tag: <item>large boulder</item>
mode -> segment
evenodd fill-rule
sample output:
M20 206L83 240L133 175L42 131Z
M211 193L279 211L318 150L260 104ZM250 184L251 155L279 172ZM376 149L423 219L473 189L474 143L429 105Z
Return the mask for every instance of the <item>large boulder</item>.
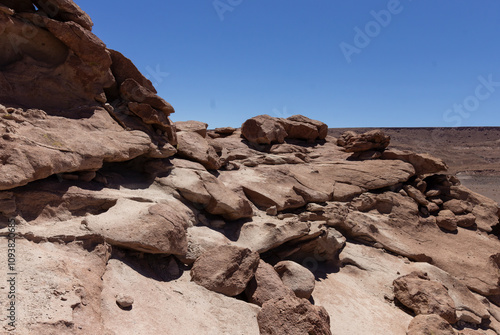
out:
M293 296L293 291L283 283L278 274L275 270L272 265L260 260L259 264L254 277L249 283L245 291L247 297L250 302L262 306L267 301L273 299L277 299L288 296Z
M330 317L323 307L312 305L308 300L289 296L270 300L263 304L262 308L257 317L261 335L291 335L318 334L326 335L331 334L330 327Z
M229 296L236 296L243 292L254 275L259 264L259 254L250 250L250 249L227 245L223 245L211 249L202 254L195 262L191 270L191 280L208 289Z
M312 125L317 128L318 134L318 139L320 140L324 140L328 134L328 125L320 121L311 119L305 116L301 115L294 115L292 116L287 118L287 120L304 124L308 124Z
M283 143L287 136L287 132L281 123L277 119L272 117L268 115L260 115L247 120L243 123L241 128L242 136L250 142L260 144Z
M315 277L313 273L306 268L299 264L295 262L291 261L281 261L274 266L274 268L279 275L284 284L292 290L298 298L302 298L309 299L315 287Z
M352 131L348 131L342 134L339 138L337 142L339 146L343 147L346 152L362 152L372 150L377 150L381 151L385 149L390 143L390 136L385 134L382 130L373 130L362 134L358 134Z
M396 279L393 284L395 296L402 304L411 309L418 315L423 314L436 314L440 316L451 324L455 323L457 320L455 305L448 293L448 290L440 283L429 279L426 274L420 273L413 273Z

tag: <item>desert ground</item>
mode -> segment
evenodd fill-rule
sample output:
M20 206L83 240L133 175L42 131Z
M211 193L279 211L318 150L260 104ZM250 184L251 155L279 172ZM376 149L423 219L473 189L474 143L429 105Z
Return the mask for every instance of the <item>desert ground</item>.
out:
M390 148L393 148L431 154L444 160L449 167L449 173L457 174L463 185L500 203L500 127L460 127L458 128L382 128L391 138ZM358 132L364 132L373 128L330 128L329 134L336 137L348 129Z

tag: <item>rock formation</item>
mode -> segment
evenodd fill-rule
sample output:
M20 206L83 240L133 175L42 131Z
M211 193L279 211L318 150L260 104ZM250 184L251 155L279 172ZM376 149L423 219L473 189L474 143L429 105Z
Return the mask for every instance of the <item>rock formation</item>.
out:
M331 137L326 124L298 115L286 119L260 115L244 122L240 129L227 127L208 131L206 123L192 121L172 123L168 116L175 111L126 57L108 48L91 32L92 21L72 0L22 1L0 0L0 223L1 307L4 312L10 304L7 269L15 273L15 321L2 316L2 333L37 334L385 334L500 334L500 274L499 207L495 202L462 186L456 177L446 172L446 163L425 153L390 150L390 138L380 131ZM15 263L7 256L15 250Z

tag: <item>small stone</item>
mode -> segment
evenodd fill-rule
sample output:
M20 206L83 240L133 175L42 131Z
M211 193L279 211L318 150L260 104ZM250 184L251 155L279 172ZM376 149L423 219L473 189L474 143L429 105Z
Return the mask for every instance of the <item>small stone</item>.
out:
M130 296L121 294L116 297L116 302L118 306L122 309L126 310L127 309L131 309L134 302L134 299Z
M270 216L277 216L278 214L277 206L273 206L269 207L266 211L266 214Z

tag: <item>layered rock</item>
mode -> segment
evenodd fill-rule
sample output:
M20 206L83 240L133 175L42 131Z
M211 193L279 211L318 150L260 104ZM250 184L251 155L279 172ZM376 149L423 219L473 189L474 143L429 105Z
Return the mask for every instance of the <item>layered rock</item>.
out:
M129 60L117 51L110 50L91 32L92 20L70 0L28 1L0 0L0 45L3 51L0 60L0 236L8 237L15 223L18 266L19 309L23 313L15 330L24 334L147 334L151 333L250 334L424 334L430 332L446 334L500 334L500 262L498 233L500 210L496 202L464 188L454 176L442 174L447 165L430 155L387 149L390 139L380 131L330 138L326 124L297 114L286 119L260 115L245 122L240 130L231 127L207 130L207 123L192 121L172 123L168 117L174 110ZM2 285L0 295L7 297L9 287ZM7 243L0 250L7 255Z

